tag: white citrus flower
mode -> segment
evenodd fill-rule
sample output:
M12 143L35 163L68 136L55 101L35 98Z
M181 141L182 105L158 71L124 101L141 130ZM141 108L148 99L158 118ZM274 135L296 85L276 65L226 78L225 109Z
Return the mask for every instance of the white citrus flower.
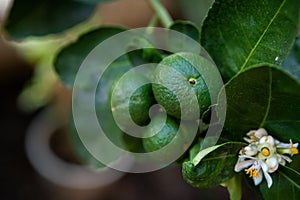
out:
M266 163L261 160L253 158L254 157L240 156L238 161L235 167L235 171L239 173L242 169L245 169L246 175L247 174L249 174L249 177L253 178L254 184L257 185L262 182L264 176L266 180L269 188L271 187L272 183L272 179L270 175L268 173L268 167ZM248 158L248 160L242 159L244 158ZM247 169L244 168L249 168Z
M256 186L257 185L262 182L264 176L270 189L272 183L272 179L269 173L275 172L278 168L279 164L284 165L288 162L292 162L291 158L282 154L288 154L292 156L299 153L298 149L298 143L293 144L290 139L290 143L283 143L275 139L267 133L265 129L261 128L260 129L251 131L247 133L247 137L243 139L249 143L249 145L242 148L239 154L239 157L234 170L239 173L243 168L248 175L252 178Z

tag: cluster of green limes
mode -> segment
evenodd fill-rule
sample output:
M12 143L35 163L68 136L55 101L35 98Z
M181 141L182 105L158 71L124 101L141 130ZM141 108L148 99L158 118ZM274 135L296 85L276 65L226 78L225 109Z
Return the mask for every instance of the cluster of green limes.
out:
M170 55L164 58L157 66L154 72L153 80L149 83L143 85L133 92L131 88L137 88L145 79L142 74L128 75L122 80L122 84L117 87L114 86L119 83L117 79L112 86L110 93L114 93L113 97L114 99L111 103L112 113L119 112L118 118L123 126L130 126L132 121L136 124L142 126L148 125L146 129L142 143L144 148L148 152L155 151L163 147L172 141L178 132L180 120L196 120L200 118L202 113L208 109L210 105L210 93L203 77L200 73L207 60L195 54L182 52ZM157 103L164 108L167 114L167 118L163 118L162 114L158 114L150 120L149 114L149 110L153 105ZM132 94L128 102L127 93ZM131 120L128 119L128 109L130 114ZM163 120L164 125L160 126Z

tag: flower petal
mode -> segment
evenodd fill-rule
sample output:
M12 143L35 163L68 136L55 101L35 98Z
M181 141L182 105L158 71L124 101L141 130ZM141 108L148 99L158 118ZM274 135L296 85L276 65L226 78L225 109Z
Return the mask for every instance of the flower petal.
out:
M252 165L255 161L256 160L243 160L245 159L240 157L237 162L234 169L236 173L237 172L240 172L241 170L246 168Z
M290 148L291 146L291 144L289 143L284 143L280 142L279 145L278 143L276 147L279 148L285 148L283 149L287 148Z
M242 138L248 143L254 142L251 140L253 139L251 139L244 137Z
M245 135L250 136L254 136L256 131L255 130L251 130Z
M263 160L258 160L258 162L264 172L267 172L268 171L268 167L265 162L261 161Z
M263 136L259 141L260 144L268 143L269 144L272 146L276 145L275 144L275 139L271 136Z
M290 143L286 143L280 142L279 145L278 143L276 147L279 148L289 148L293 147L298 148L298 145L300 144L296 143L294 145L290 139Z
M244 148L244 154L248 155L249 156L253 156L257 154L258 152L257 146L255 144L251 144L247 146Z
M260 139L261 137L266 136L268 135L265 129L263 128L258 129L255 133L255 136Z
M269 189L271 187L273 182L271 176L266 172L264 172L264 176L267 182L268 186Z
M278 157L275 156L271 157L266 160L266 163L268 167L268 172L271 173L272 173L277 170L279 165L278 163L279 163L277 158Z
M253 177L254 184L257 185L261 183L263 179L263 174L262 170L259 170L258 173L258 177Z
M286 164L286 160L284 159L283 158L280 154L277 154L277 156L279 164L284 166Z
M289 157L285 155L279 154L278 155L288 162L290 162L288 163L292 162L292 159Z
M269 188L270 188L273 182L272 183L272 178L271 177L268 173L268 166L262 161L260 161L260 162L262 169L262 170L264 174L264 176L267 182Z

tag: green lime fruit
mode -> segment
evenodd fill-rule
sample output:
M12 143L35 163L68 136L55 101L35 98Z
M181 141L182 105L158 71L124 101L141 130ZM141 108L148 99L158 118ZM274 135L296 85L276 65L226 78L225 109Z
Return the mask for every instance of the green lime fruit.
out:
M178 135L179 126L177 120L169 116L165 117L161 114L157 114L152 120L151 123L147 128L145 132L145 136L147 136L154 135L150 137L143 138L143 143L144 149L148 152L152 152L158 150L162 148L168 144L173 140L177 140L175 144L180 146L179 147L185 148L184 147L184 137L182 138L176 138L179 134ZM184 134L187 135L189 134Z
M142 142L142 138L135 137L128 134L125 134L124 132L123 139L124 145L126 150L127 150L131 152L138 153L143 153L145 152L143 146Z
M111 103L111 109L114 116L116 120L116 116L117 117L119 124L125 128L131 126L133 121L136 125L142 126L146 125L150 122L149 111L150 107L155 103L155 101L152 90L152 85L146 78L139 74L135 73L129 73L115 81L110 91ZM127 114L129 110L129 115Z
M166 111L170 115L178 119L192 120L200 118L202 113L204 113L208 109L211 104L211 98L209 89L206 83L207 76L203 77L202 72L209 74L207 71L213 69L214 65L207 59L192 53L183 52L181 53L177 53L166 57L160 62L155 71L153 88L153 92L156 100Z

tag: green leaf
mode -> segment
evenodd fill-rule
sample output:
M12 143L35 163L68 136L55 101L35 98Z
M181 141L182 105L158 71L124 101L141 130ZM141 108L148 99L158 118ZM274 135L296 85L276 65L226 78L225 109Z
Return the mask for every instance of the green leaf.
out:
M57 33L62 31L75 25L87 19L94 11L96 7L95 5L91 5L84 3L71 0L28 0L15 0L11 10L8 17L5 27L8 34L14 38L20 39L29 36L40 36L53 33Z
M242 138L248 131L262 127L266 128L269 133L276 138L282 141L288 142L291 139L296 142L300 141L300 136L299 132L300 128L300 84L288 74L279 68L264 65L251 68L243 72L236 76L229 82L225 86L227 101L227 111L225 124L225 128L232 136L234 140L242 140Z
M183 163L182 167L182 171L183 177L185 181L193 186L193 187L206 188L212 187L220 184L230 179L234 174L234 166L238 158L237 154L240 149L245 143L233 142L228 142L220 145L217 145L218 147L203 157L199 163L195 166L194 161L187 161ZM201 150L201 144L200 147Z
M102 75L97 88L95 102L95 107L97 116L102 129L111 142L125 150L127 147L124 142L124 133L119 129L114 120L111 110L111 105L109 99L109 90L112 85L114 80L119 78L127 71L132 67L125 54L112 63L113 64L109 65ZM87 151L85 146L83 145L75 128L72 119L71 124L71 136L73 140L73 144L75 151L82 160L86 163L94 167L104 167L104 165L98 161ZM92 134L86 136L85 142L90 146L97 146L96 151L100 152L110 152L110 149L104 146L100 146L98 145L102 139L101 134L91 135ZM91 95L91 91L83 89L81 89L85 91L82 92L83 97L78 101L73 101L73 106L79 107L83 110L89 113L89 111L85 109L86 102L85 101L86 97ZM88 88L91 80L86 80L86 83L82 83ZM88 133L90 128L88 125L83 128L88 129L84 132Z
M209 10L214 0L189 0L189 3L186 2L186 0L176 0L177 5L178 3L178 8L181 14L184 19L192 21L196 24L200 26L201 25Z
M199 43L200 43L200 32L198 28L192 22L184 21L176 21L169 28L171 33L170 33L167 38L166 43L169 49L171 49L175 52L193 52L198 54L199 52L198 46L193 45L189 45L191 44L191 38ZM180 33L185 35L181 36L178 40L178 35L173 33L175 31L180 32Z
M77 72L83 61L94 47L106 39L125 30L125 29L113 27L102 27L83 35L74 43L64 48L59 54L55 63L55 68L60 78L66 86L71 87L73 86ZM106 69L103 73L97 87L95 98L96 112L99 122L104 133L108 133L106 136L116 145L125 149L124 144L124 133L119 129L114 120L111 111L111 106L109 100L109 90L114 80L117 79L127 71L132 68L132 66L128 59L127 55L123 55L117 59L110 65ZM84 162L96 167L102 167L101 163L96 160L85 148L85 147L79 139L78 135L74 127L71 131L74 147L78 155ZM82 93L83 97L78 101L73 102L74 106L84 109L86 104L85 99L91 95L91 91L84 88L88 88L94 83L90 80L85 80L79 84L83 86L82 88L77 88L77 90L83 90ZM89 145L94 146L101 140L101 136L97 135L90 135L86 138ZM109 149L103 149L105 148L99 145L98 152L109 151ZM93 74L94 73L90 71L85 72ZM85 128L89 129L91 127L87 126ZM94 70L92 67L88 69ZM98 63L98 60L93 61Z
M162 60L163 56L161 52L158 49L154 48L152 44L146 39L141 36L137 36L131 39L133 40L129 42L128 47L128 51L127 55L129 59L134 66L138 66L143 64L154 63L158 63ZM136 49L132 51L131 49Z
M224 184L226 188L227 186L228 191L230 195L230 200L240 200L242 197L242 181L240 173L238 176L238 174L234 176L226 182Z
M102 27L87 33L81 36L75 43L71 44L63 49L58 55L55 62L54 66L57 73L65 86L70 88L72 87L78 70L81 64L91 50L104 40L114 35L124 31L124 29L115 27Z
M283 62L282 67L285 70L293 76L300 81L300 38L297 38L297 39L291 52L287 59Z
M118 126L115 121L111 110L111 106L110 95L109 91L112 86L114 81L118 79L129 70L133 67L132 66L128 59L126 55L123 55L109 66L103 73L98 85L96 93L95 106L96 104L96 112L99 122L104 133L110 133L105 135L115 144L121 147L124 145L124 139L123 133ZM102 150L100 146L98 150Z
M293 160L291 164L288 166L290 167L299 171L300 171L300 156L299 155L297 156L293 156L292 159Z
M291 199L295 200L300 198L300 173L288 167L280 166L280 170L277 172L271 175L272 177L273 183L271 187L272 188L268 188L266 181L263 181L259 188L261 192L264 199L267 200L274 200Z
M187 21L176 21L168 28L175 31L177 31L186 35L192 38L198 42L200 43L200 32L196 25L191 22ZM183 40L182 42L184 42Z
M195 166L199 164L204 157L213 151L220 147L224 145L225 144L220 144L222 145L217 145L206 148L202 150L196 155L192 161L193 165Z
M228 80L240 71L248 68L256 64L267 63L280 65L287 55L292 46L298 31L298 27L300 8L299 0L259 0L255 1L239 0L216 0L203 24L201 38L201 43L215 61L225 79Z
M129 59L134 66L137 66L150 63L158 63L162 60L163 56L157 49L153 48L148 48L144 49L139 49L132 51L128 52L127 55Z

